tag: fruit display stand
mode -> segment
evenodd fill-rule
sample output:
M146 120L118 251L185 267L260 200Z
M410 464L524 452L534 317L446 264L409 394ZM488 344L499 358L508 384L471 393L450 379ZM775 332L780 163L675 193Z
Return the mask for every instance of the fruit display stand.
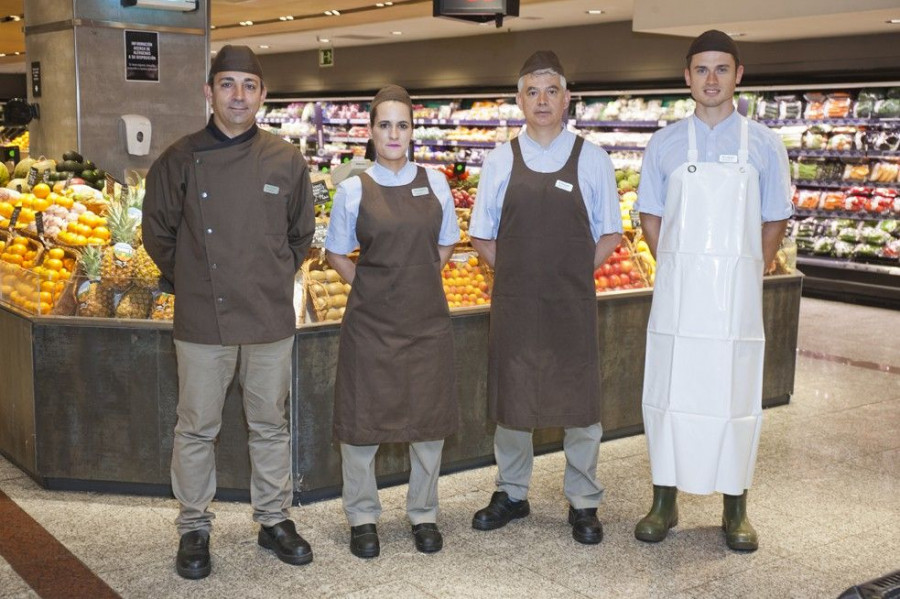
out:
M177 398L177 375L171 321L44 316L4 302L0 304L0 349L4 358L4 384L0 402L0 451L45 487L169 495L169 471ZM327 321L299 326L295 336L290 411L296 499L304 501L338 494L341 480L340 458L332 439L332 398L341 323ZM602 292L597 299L604 434L606 439L640 433L645 334L652 290L644 288ZM486 392L489 310L488 304L450 309L456 356L446 367L455 369L460 410L460 431L445 442L443 463L444 472L487 464L493 459L493 424L487 419ZM797 274L767 277L764 286L766 345L763 403L768 406L788 402L793 389L801 279ZM229 388L217 451L220 497L247 498L250 470L239 386L235 383ZM409 466L407 449L401 445L384 445L377 458L377 471L383 484L404 480ZM561 448L562 430L549 429L536 432L535 445L539 452Z

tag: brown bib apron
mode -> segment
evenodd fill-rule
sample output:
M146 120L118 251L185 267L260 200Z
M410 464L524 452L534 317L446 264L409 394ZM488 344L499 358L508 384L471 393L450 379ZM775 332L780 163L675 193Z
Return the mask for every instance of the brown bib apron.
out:
M357 445L438 440L454 433L458 426L458 410L455 389L452 333L447 302L443 291L438 243L442 219L442 207L430 188L425 170L420 166L415 178L409 186L381 187L367 174L361 175L362 193L356 228L360 249L355 278L342 325L335 387L334 434L339 441Z
M504 426L517 428L586 427L600 421L600 390L598 360L597 303L593 279L593 261L595 245L578 181L577 165L584 138L578 137L565 167L554 173L537 173L524 164L518 139L512 140L513 165L508 187L504 198L496 246L495 280L491 307L488 386L489 416Z

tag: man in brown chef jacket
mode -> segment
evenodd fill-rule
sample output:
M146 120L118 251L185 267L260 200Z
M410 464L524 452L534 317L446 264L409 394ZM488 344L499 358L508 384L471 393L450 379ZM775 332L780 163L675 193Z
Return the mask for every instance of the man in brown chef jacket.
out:
M497 423L494 441L498 467L497 488L488 506L474 514L473 527L480 530L494 530L530 513L527 497L533 465L533 429L564 426L565 473L563 490L569 502L568 520L575 540L586 545L600 543L603 533L596 512L604 492L595 475L601 437L596 294L592 274L620 243L622 226L613 166L605 151L566 130L564 124L570 99L561 63L552 51L539 51L527 59L519 74L517 104L525 114L526 128L518 137L492 151L484 162L469 231L476 251L496 269L490 320L488 390L489 414Z
M214 111L206 127L177 141L159 157L148 172L143 217L144 246L162 271L161 285L174 287L176 302L173 333L178 364L179 394L171 470L173 491L182 506L175 523L181 537L176 562L177 574L194 580L210 574L209 537L213 515L208 509L216 489L214 444L220 428L226 393L240 359L240 381L249 434L253 519L261 524L257 542L286 563L298 565L312 561L311 547L298 534L288 512L292 499L290 440L285 408L289 392L295 317L292 300L294 277L310 244L314 228L313 198L307 163L294 146L256 127L255 115L266 96L261 66L249 47L225 45L213 61L204 94Z

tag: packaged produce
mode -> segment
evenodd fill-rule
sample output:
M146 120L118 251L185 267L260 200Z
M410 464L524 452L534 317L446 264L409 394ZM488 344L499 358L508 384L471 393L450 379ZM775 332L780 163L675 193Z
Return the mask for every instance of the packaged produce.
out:
M760 98L757 103L756 110L757 118L767 120L774 120L779 118L779 106L778 101L771 98Z
M879 222L877 226L882 230L896 237L900 237L900 221L893 219L884 219Z
M779 119L798 119L802 117L803 111L802 101L796 95L785 95L781 96L775 96L779 106Z
M830 237L820 237L813 242L813 253L821 255L830 255L834 252L835 239Z
M873 165L869 177L870 181L882 183L890 183L898 180L898 175L900 175L900 165L892 162L878 162Z
M803 135L807 128L803 126L785 126L774 130L781 138L783 143L787 149L798 149L802 147L803 141Z
M824 94L811 92L804 95L804 97L806 104L803 115L805 119L814 120L819 120L824 118L825 114L825 105L826 97Z
M828 94L824 104L824 109L825 117L830 119L841 118L846 118L850 114L852 103L849 93L843 92L832 92Z
M879 258L893 260L900 260L900 239L892 239L879 249L878 254L877 254Z
M803 133L802 140L802 147L809 150L822 150L826 148L829 132L829 127L825 126L814 126L809 128Z
M792 178L799 180L816 180L820 178L820 173L819 162L813 161L796 161L791 163L792 171Z
M867 226L860 229L861 240L871 245L879 246L883 245L892 239L891 234L877 227Z
M795 203L798 208L815 210L819 208L822 197L822 192L814 190L799 190L796 195Z
M861 163L859 164L846 164L843 174L843 179L849 181L863 181L869 179L870 168L868 163Z
M896 118L900 117L900 98L889 98L887 99L881 100L876 103L874 109L874 116L881 118Z
M856 228L851 227L847 227L842 229L838 233L838 238L842 241L850 243L857 243L861 241L861 236L860 231Z
M877 258L879 252L880 246L875 246L865 243L859 243L853 248L852 257L864 259L871 258Z
M826 143L826 149L832 151L851 151L856 149L856 130L841 129L841 130L836 129L832 131Z
M849 242L841 240L837 240L834 245L834 256L838 258L842 258L847 259L853 255L856 244Z
M842 191L829 191L825 192L822 192L819 206L824 210L840 210L844 209L846 196Z
M900 132L892 129L886 129L875 132L869 132L866 137L867 144L867 148L882 151L896 151L900 146Z
M864 210L874 214L884 214L892 211L894 203L894 198L887 197L876 194L865 198Z

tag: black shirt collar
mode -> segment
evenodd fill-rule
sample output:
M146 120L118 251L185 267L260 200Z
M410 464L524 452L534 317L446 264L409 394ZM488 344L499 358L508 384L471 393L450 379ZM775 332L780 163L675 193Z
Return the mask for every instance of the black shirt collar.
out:
M233 138L229 137L218 128L214 122L213 116L210 117L206 128L215 139L222 143L223 146L237 145L250 139L256 135L258 131L258 127L255 123L245 132Z

